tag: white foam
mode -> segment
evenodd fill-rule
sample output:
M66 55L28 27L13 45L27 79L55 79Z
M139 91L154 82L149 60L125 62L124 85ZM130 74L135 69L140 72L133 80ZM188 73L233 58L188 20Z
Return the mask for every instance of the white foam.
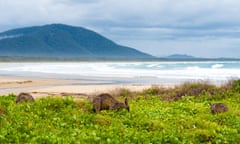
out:
M204 62L192 62L194 63L186 62L143 62L145 63L139 62L115 62L109 63L111 62L106 63L102 62L80 62L78 63L16 63L0 64L0 71L20 73L20 72L24 72L41 73L45 74L49 73L54 74L77 75L83 76L110 77L117 77L121 78L124 77L128 78L135 77L156 77L160 78L183 79L200 79L202 80L207 79L222 80L226 80L233 77L240 78L240 68L236 67L224 68L228 63L220 64L216 62L209 62L204 64L210 65L209 67L205 66L201 66ZM236 65L240 64L240 63L235 63Z
M215 69L220 68L224 66L223 64L215 64L211 66L214 70Z
M190 66L192 67L187 67L186 70L199 70L201 68L197 66Z

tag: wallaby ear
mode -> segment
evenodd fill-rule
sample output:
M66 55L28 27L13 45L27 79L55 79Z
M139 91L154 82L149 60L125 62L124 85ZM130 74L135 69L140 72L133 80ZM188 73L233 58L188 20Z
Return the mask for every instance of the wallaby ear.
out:
M125 105L128 106L128 100L126 96L125 101Z

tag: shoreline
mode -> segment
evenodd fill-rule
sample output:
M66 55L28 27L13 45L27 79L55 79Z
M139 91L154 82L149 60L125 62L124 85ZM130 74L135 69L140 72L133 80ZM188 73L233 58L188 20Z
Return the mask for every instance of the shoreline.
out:
M232 72L232 78L227 76L225 69L211 68L207 72L204 68L199 72L193 65L185 66L186 68L190 68L192 69L178 70L172 69L168 71L162 68L158 68L163 65L156 65L156 63L144 65L133 65L134 67L123 65L97 65L90 62L90 66L82 66L77 64L66 66L61 63L52 65L48 65L47 63L40 63L37 65L25 65L21 63L16 63L12 64L6 63L1 63L0 78L0 95L7 95L12 93L17 95L21 92L27 92L32 94L35 98L39 97L54 96L61 96L72 95L77 97L94 95L113 91L117 89L127 89L131 91L140 91L151 88L152 86L165 87L167 88L176 86L188 82L192 83L199 82L205 82L219 86L224 84L230 80L235 77L239 77L238 69ZM216 67L222 66L224 64L210 64L211 67L215 66ZM222 72L215 76L215 72L222 70ZM210 74L203 75L209 71ZM178 66L186 65L184 63ZM171 67L179 67L174 65ZM191 74L184 74L188 72ZM151 73L153 69L153 74ZM69 73L64 73L66 71Z
M20 63L0 63L0 76L5 77L30 78L47 79L47 81L54 80L75 81L70 84L73 85L115 85L119 84L126 85L138 84L147 85L178 85L187 82L208 82L212 84L221 85L234 78L240 78L240 68L238 64L239 62L235 63L231 63L225 62L221 63L217 62L200 62L179 62L175 63L163 62L159 63L153 62L134 63L106 62L96 62L98 63L90 62L78 62L64 63L60 62L54 63L49 62L29 63Z
M169 87L173 87L175 85L147 84L143 84L137 83L133 84L127 83L126 84L120 83L111 83L103 84L105 83L100 83L101 79L82 80L68 80L52 78L44 78L28 77L6 76L0 76L0 95L4 95L13 94L17 95L22 92L26 92L32 94L34 98L37 98L53 96L65 96L70 95L75 97L73 98L87 98L87 97L96 95L102 93L110 93L117 90L122 89L127 89L134 92L142 91L142 90L150 88L153 86ZM103 82L105 78L102 78Z

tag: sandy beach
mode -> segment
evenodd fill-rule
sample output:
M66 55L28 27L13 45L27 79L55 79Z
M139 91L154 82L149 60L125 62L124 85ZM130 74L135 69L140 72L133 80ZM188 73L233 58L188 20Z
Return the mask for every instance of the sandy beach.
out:
M21 92L26 92L31 93L34 97L57 96L63 96L70 95L78 97L93 95L114 91L114 90L124 88L133 91L140 91L152 87L152 85L157 85L163 87L171 87L186 82L202 82L207 81L214 84L219 85L226 83L230 79L235 78L239 78L240 69L238 61L234 62L222 61L202 62L197 62L53 62L41 62L33 63L35 62L21 63L0 63L0 95L7 95L12 93L17 94Z
M152 85L148 84L95 84L89 84L89 82L85 80L86 81L80 80L63 80L59 79L43 78L21 77L2 77L4 76L0 77L0 95L7 95L12 93L17 95L21 92L27 92L33 95L34 98L46 97L51 96L66 96L70 95L75 97L77 98L81 98L96 95L102 93L110 93L118 89L122 89L122 88L131 90L132 91L141 91L148 88L152 87ZM91 83L95 83L92 80Z

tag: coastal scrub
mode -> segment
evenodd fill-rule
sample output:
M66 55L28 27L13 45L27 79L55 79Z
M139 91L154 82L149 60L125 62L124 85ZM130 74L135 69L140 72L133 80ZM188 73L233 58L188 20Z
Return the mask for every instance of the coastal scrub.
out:
M46 98L36 99L35 102L24 102L20 104L15 104L16 95L0 96L0 143L115 143L201 143L239 143L240 139L240 94L238 90L239 81L234 81L231 87L226 88L209 85L193 84L179 86L175 88L162 90L158 88L149 89L129 97L130 113L126 110L112 111L104 110L97 114L93 111L92 102L85 100L74 100L71 96L64 98ZM219 102L226 103L230 111L212 115L209 103L216 103ZM175 97L180 95L180 99ZM121 95L118 97L124 99ZM191 89L195 92L190 92Z

